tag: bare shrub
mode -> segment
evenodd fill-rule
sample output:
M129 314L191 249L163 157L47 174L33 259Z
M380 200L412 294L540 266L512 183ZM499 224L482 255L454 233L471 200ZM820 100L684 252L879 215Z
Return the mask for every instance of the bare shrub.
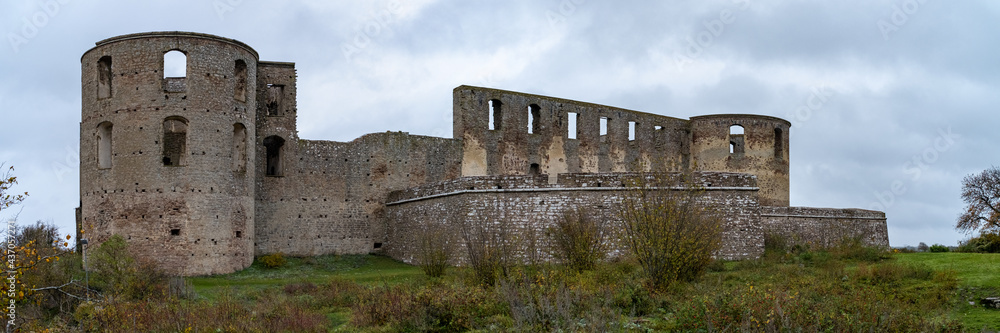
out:
M493 286L499 278L507 277L510 267L514 264L517 239L517 234L511 221L498 207L489 207L482 211L472 211L467 208L463 210L466 214L459 214L462 239L467 250L467 261L474 274L476 281L483 285Z
M577 271L593 270L598 262L606 258L607 250L605 242L606 236L606 228L590 216L585 208L566 210L555 222L554 226L549 227L553 255L562 262Z
M445 227L440 225L429 225L419 230L417 236L417 262L425 274L432 277L442 277L452 257L452 239L451 235Z
M721 246L722 221L720 216L703 201L704 190L695 185L690 175L675 179L662 174L650 174L639 178L624 192L619 214L622 221L622 239L627 248L639 263L654 289L662 289L677 281L691 281L702 274L713 259L713 255ZM678 180L684 185L682 189L677 189L673 186Z

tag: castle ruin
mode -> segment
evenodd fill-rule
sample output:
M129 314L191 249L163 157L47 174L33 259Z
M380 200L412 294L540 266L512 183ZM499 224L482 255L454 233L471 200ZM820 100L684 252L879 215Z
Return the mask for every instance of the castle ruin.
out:
M80 205L77 224L94 246L119 233L171 275L227 274L248 267L255 256L279 252L296 256L379 252L413 263L415 230L433 224L470 218L470 208L481 215L502 214L520 225L546 223L572 207L588 207L601 220L612 222L626 179L651 170L694 171L698 183L725 214L721 258L755 258L763 252L763 234L773 231L806 243L829 244L845 237L861 237L870 245L888 247L885 213L870 210L789 207L789 122L775 117L743 114L710 115L681 119L596 104L488 88L461 86L453 90L453 138L441 138L393 132L367 134L350 142L303 140L297 135L296 71L293 63L260 61L256 51L242 42L212 35L184 32L153 32L119 36L99 41L82 56L82 117L80 131ZM178 50L187 61L183 77L164 77L164 55Z

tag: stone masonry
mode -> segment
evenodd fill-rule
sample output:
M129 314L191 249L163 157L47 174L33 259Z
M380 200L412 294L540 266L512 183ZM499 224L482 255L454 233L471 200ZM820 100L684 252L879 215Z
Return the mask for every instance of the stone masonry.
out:
M118 233L171 275L225 274L247 267L257 255L280 252L296 256L379 252L412 263L416 232L431 225L470 222L470 212L504 213L523 229L543 228L568 209L587 206L599 220L612 224L627 179L649 172L695 172L707 199L725 213L723 248L717 255L727 258L752 258L762 254L764 233L771 232L814 244L830 244L846 237L862 237L871 245L888 246L884 213L866 210L789 207L789 121L767 116L741 114L710 115L682 119L589 103L480 87L460 86L453 91L453 138L439 138L392 132L368 134L349 142L303 140L297 136L296 71L294 63L260 61L257 52L242 42L212 35L184 32L154 32L119 36L100 41L82 56L81 180L78 225L94 247ZM183 54L183 76L165 76L167 52Z

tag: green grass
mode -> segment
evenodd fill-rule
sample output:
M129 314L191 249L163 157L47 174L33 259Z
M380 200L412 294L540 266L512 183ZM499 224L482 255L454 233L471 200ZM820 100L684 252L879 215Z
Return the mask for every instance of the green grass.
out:
M248 293L265 289L278 288L295 283L310 282L320 286L334 278L347 279L363 285L387 285L408 284L416 287L430 284L431 279L426 277L419 268L386 257L365 255L329 255L309 258L289 258L284 267L269 269L256 262L249 268L232 274L189 278L197 297L214 301L223 292ZM904 277L911 271L916 273L925 272L927 268L937 271L954 271L958 279L958 287L952 295L946 297L940 314L961 322L969 328L1000 329L1000 311L986 309L967 302L986 296L1000 295L1000 254L940 253L895 254L886 264L895 262L898 266L886 266L904 278L889 285L876 284L876 288L884 288L887 297L909 302L925 302L918 295L938 287L938 280L927 276L919 278ZM737 291L742 286L756 286L762 290L770 289L806 292L811 289L815 297L820 297L823 290L836 291L842 283L864 283L846 279L858 275L859 266L872 267L876 264L845 263L827 267L830 257L817 254L801 262L802 258L783 263L774 263L762 261L727 262L718 265L718 270L709 273L699 282L677 290L686 296L717 293L721 290ZM322 308L334 330L348 329L351 316L350 308ZM445 281L452 281L463 274L463 269L451 268ZM659 322L655 315L650 320ZM826 284L817 288L816 283ZM867 283L880 283L875 280Z
M290 257L282 268L267 268L257 261L248 268L232 274L188 278L195 292L202 297L213 299L221 292L228 289L248 290L278 287L293 283L310 282L318 285L326 282L335 277L344 278L362 284L382 283L391 285L410 281L426 279L418 267L409 265L384 256L360 255L327 255L314 257L300 258Z
M960 253L950 252L946 253L920 253L896 254L894 258L903 263L922 263L936 270L952 270L958 273L960 286L967 286L1000 288L1000 254Z
M896 260L902 263L924 264L937 271L950 270L957 272L959 283L959 287L955 296L953 318L959 320L969 327L974 328L984 327L995 330L1000 329L1000 310L991 310L983 308L977 304L973 305L968 302L978 303L979 298L1000 296L1000 254L960 253L912 253L895 255Z

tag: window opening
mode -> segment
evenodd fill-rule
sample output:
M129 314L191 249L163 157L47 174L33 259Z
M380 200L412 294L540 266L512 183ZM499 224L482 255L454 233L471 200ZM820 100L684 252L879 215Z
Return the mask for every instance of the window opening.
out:
M169 117L163 121L163 166L183 166L186 153L186 136L188 124L184 118L178 117Z
M528 108L528 134L536 134L540 132L540 107L535 104L531 104Z
M112 67L112 58L109 56L103 56L98 62L98 99L109 98L112 96L112 82L113 78Z
M281 159L282 152L285 141L283 138L276 136L270 136L264 139L263 144L266 148L266 176L281 176L283 173Z
M578 114L573 112L568 112L568 119L567 124L568 129L567 138L570 139L577 139L577 122Z
M502 114L502 104L499 100L493 99L488 101L489 107L489 123L488 130L501 130Z
M164 78L181 78L186 77L187 63L186 53L176 50L172 50L164 54L164 65L163 70Z

